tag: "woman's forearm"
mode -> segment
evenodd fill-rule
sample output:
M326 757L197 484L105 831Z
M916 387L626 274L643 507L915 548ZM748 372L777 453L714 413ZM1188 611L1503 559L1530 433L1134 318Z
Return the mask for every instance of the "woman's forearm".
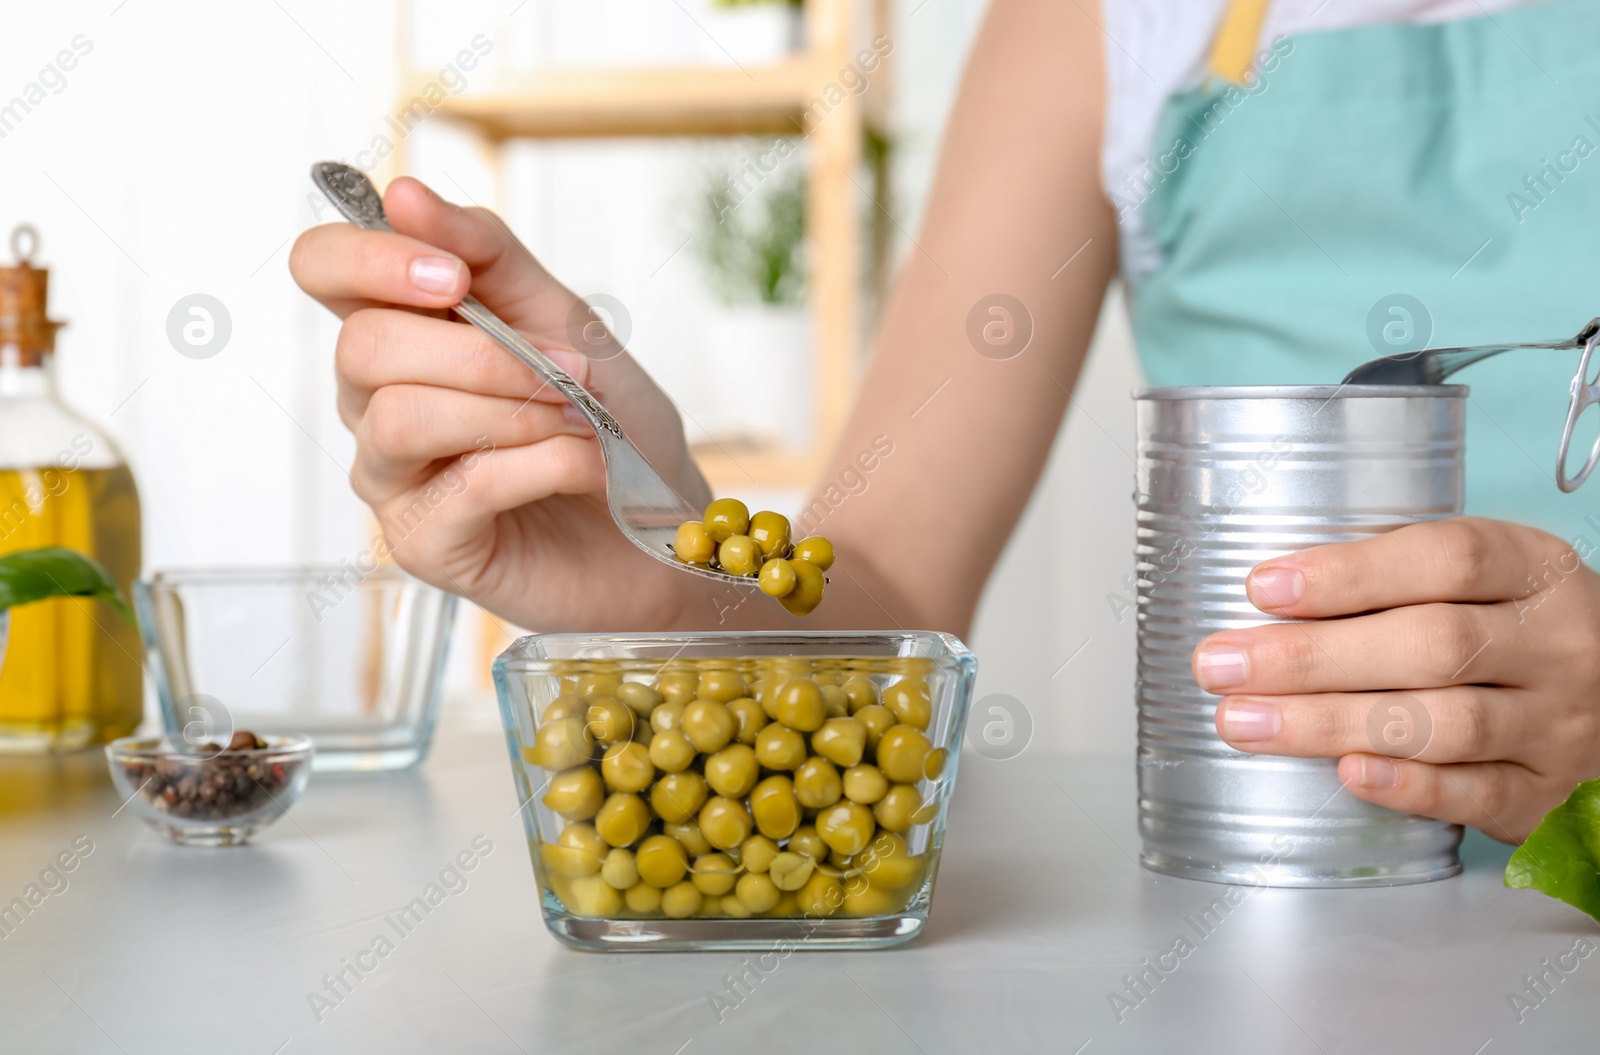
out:
M976 42L949 125L921 230L906 251L854 409L806 509L827 511L813 526L833 541L838 555L825 601L809 625L896 626L967 631L985 581L1040 476L1086 352L1116 260L1114 214L1102 191L1099 164L1104 87L1102 36L1088 8L1046 0L997 0Z

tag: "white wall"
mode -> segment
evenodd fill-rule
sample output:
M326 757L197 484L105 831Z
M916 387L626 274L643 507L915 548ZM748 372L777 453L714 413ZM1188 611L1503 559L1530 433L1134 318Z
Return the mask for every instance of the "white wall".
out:
M289 240L316 220L305 172L312 159L355 156L383 131L396 97L395 6L390 0L218 4L197 0L102 0L92 5L18 5L0 38L0 105L81 35L92 47L0 141L0 236L25 220L41 230L41 262L53 267L53 315L65 319L58 373L67 399L120 438L145 495L146 567L334 561L366 546L371 521L344 481L354 445L334 414L331 361L335 322L294 288L285 268ZM986 597L975 640L985 664L981 691L1015 694L1033 711L1040 744L1124 750L1131 741L1131 618L1119 626L1105 604L1131 554L1130 386L1135 380L1121 317L1103 331L1049 472ZM699 396L693 359L714 306L685 259L654 271L681 240L681 184L701 158L691 143L620 143L520 147L510 168L510 217L538 254L582 293L613 292L631 307L635 350L688 406ZM483 33L495 50L467 80L474 89L537 62L725 61L702 27L717 25L703 0L459 0L416 12L414 64L433 69ZM900 227L914 231L948 104L983 4L977 0L905 0L895 5L896 214ZM463 137L430 122L407 141L408 163L457 200L493 201L493 185L481 157ZM180 356L166 338L167 313L180 298L199 291L220 298L233 319L230 343L212 359ZM469 633L459 652L458 686L476 683L478 650ZM1086 639L1091 643L1057 676L1051 674Z

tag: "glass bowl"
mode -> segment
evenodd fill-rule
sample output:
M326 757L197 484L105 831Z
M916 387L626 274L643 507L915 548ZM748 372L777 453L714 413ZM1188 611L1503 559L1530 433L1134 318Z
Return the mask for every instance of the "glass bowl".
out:
M209 739L227 740L234 729L310 737L316 746L316 771L380 771L418 765L429 749L439 708L456 598L386 565L367 570L347 562L342 566L163 571L135 584L135 602L167 736L175 743L194 745Z
M308 780L314 748L306 737L260 736L266 748L235 750L176 750L172 743L157 737L129 737L114 741L105 748L112 780L124 803L149 826L183 845L222 846L242 844L256 832L277 820L298 798Z
M950 635L925 632L748 632L716 634L537 635L521 638L494 661L494 678L546 926L564 944L595 950L660 950L884 947L920 934L927 920L976 667L969 649Z

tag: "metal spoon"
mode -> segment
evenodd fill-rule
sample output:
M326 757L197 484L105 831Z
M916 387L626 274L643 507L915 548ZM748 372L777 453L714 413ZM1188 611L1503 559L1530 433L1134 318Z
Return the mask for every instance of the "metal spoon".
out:
M676 569L737 586L756 587L757 580L682 562L674 558L671 546L680 523L701 519L702 514L657 473L607 410L590 393L494 313L470 295L452 309L488 335L566 397L588 419L599 440L607 471L607 505L620 531L640 549ZM379 193L363 172L340 162L325 161L312 165L311 178L346 219L364 229L392 232Z
M1571 383L1569 408L1558 452L1557 483L1560 490L1571 493L1581 487L1600 461L1600 436L1596 440L1585 465L1575 477L1567 476L1566 465L1575 427L1580 416L1589 407L1600 403L1600 379L1594 382L1587 381L1589 364L1600 337L1600 317L1590 321L1574 338L1553 342L1426 349L1378 358L1359 365L1343 378L1343 385L1436 385L1462 368L1507 351L1581 349L1583 354Z
M1600 330L1600 318L1593 320L1573 339L1540 343L1488 345L1465 347L1426 349L1392 355L1368 361L1355 368L1343 380L1346 385L1369 384L1396 385L1435 385L1459 370L1489 357L1508 351L1580 349Z

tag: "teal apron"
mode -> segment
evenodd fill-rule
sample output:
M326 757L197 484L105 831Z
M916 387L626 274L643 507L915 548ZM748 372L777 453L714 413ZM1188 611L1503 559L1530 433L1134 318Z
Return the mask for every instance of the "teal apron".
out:
M1299 35L1279 45L1282 58L1247 90L1216 82L1169 99L1151 154L1171 169L1140 207L1165 259L1133 296L1133 326L1145 374L1152 385L1327 384L1368 358L1413 347L1430 326L1432 347L1571 336L1600 311L1600 4L1561 0L1444 24L1372 26ZM1508 354L1473 366L1452 380L1469 384L1466 512L1534 525L1579 545L1580 554L1600 548L1600 479L1572 496L1558 492L1553 472L1577 351ZM1574 441L1574 473L1596 434L1590 420Z

